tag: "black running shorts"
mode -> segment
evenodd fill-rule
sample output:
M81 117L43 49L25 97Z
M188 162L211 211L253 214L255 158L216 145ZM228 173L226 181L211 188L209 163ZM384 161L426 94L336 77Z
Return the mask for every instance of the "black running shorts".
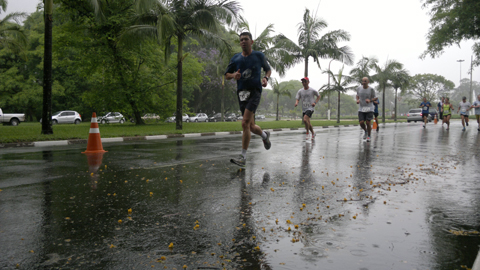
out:
M247 109L252 112L255 113L261 99L262 89L256 89L254 90L248 90L250 93L248 98L247 98L243 101L241 101L241 99L239 95L240 91L238 89L237 92L237 96L240 108L243 117L245 109ZM243 90L243 91L247 91L247 90Z
M313 111L312 110L308 110L304 112L303 111L302 119L306 114L310 119L312 117L313 113Z
M373 118L373 112L363 112L359 111L358 113L358 117L360 122L363 121L371 121Z

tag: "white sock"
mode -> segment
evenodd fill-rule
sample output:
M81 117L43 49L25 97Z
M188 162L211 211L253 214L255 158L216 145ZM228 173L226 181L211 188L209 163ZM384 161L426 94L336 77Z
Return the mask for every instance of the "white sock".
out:
M246 159L246 155L247 151L246 149L242 149L242 153L241 154L244 158L245 159Z
M267 135L265 131L262 131L262 135L261 136L264 141L267 137Z

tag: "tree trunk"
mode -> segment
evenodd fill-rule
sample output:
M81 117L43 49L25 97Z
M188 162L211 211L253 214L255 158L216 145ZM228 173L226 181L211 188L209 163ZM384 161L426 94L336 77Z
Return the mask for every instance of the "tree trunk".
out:
M224 110L225 112L224 107L224 75L222 75L222 90L221 107L221 121L223 122L225 121L224 116Z
M394 104L395 108L394 112L395 116L394 114L394 120L396 123L397 119L397 89L395 89L395 106Z
M183 75L182 69L183 53L183 37L180 35L178 35L178 42L177 63L177 88L176 121L176 130L182 130L182 123L183 91L182 87Z
M51 119L52 115L52 28L53 20L52 16L53 10L53 0L45 0L44 17L45 24L44 45L44 66L43 89L43 101L42 124L42 134L53 134Z
M135 121L135 125L145 125L145 121L141 118L141 114L135 102L134 100L133 102L133 98L130 98L130 102L129 102L131 107L134 114Z
M337 112L337 123L340 123L340 91L338 91L338 97Z
M279 95L281 94L277 94L277 104L276 117L276 121L279 121Z
M305 61L304 59L305 64L304 75L306 77L308 77L308 57L305 57Z
M385 90L386 86L384 86L383 89L382 105L382 122L385 123Z

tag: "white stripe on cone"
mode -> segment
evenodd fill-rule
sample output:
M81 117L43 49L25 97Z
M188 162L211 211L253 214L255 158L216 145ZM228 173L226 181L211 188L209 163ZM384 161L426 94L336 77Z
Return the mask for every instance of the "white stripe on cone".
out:
M99 128L90 128L89 134L90 133L100 133L99 130Z
M97 118L95 117L93 118L91 118L91 123L97 123Z

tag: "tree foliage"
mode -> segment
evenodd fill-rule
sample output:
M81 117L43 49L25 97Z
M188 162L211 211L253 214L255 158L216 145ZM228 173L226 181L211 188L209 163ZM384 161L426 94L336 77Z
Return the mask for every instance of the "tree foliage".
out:
M355 67L351 69L350 74L350 75L354 80L360 84L362 80L362 78L366 77L369 79L370 83L374 83L375 82L373 78L370 74L371 70L373 70L378 63L378 59L375 57L367 57L363 56L357 63Z
M279 114L279 104L280 96L287 96L291 99L292 95L291 91L297 89L301 88L301 83L292 80L287 82L280 82L275 78L271 77L269 82L272 87L273 92L276 96L276 121L280 121Z
M335 59L347 64L353 64L353 54L348 46L339 47L338 43L351 40L349 33L343 30L335 30L327 33L322 36L321 31L325 29L328 25L325 20L310 16L310 9L306 9L304 13L302 22L298 24L298 44L288 38L282 34L278 35L275 40L276 48L276 52L285 66L285 70L294 66L304 61L304 76L308 78L308 72L309 60L311 57L320 69L320 59ZM284 73L279 72L281 76Z
M480 21L478 17L480 13L480 1L476 0L423 0L423 7L430 9L429 13L431 17L430 20L431 25L427 37L427 43L428 47L421 57L424 58L428 55L434 58L439 56L443 53L444 49L453 45L459 45L462 40L472 40L477 41L480 37ZM476 58L474 65L476 66L480 65L480 43L475 41L473 48Z
M410 86L408 92L410 94L419 101L424 97L426 97L428 101L438 100L440 97L446 93L448 93L455 87L454 83L448 80L441 75L431 74L417 74L411 78L410 82Z
M378 83L378 90L382 92L382 99L381 103L382 109L382 122L385 122L385 112L386 114L385 105L385 92L387 87L392 87L392 80L396 79L396 74L403 69L403 64L395 60L391 59L392 60L387 60L383 66L376 64L374 65L374 69L376 74L372 76L372 79Z
M329 75L332 79L332 83L330 84L323 85L320 90L323 90L323 94L328 94L332 92L338 92L337 107L337 123L341 122L340 121L340 115L341 111L340 107L341 93L345 93L348 90L354 89L356 87L351 83L354 83L354 78L343 74L344 67L342 67L337 74L333 74L332 70L328 70L323 72ZM322 99L323 97L325 95L322 95Z

